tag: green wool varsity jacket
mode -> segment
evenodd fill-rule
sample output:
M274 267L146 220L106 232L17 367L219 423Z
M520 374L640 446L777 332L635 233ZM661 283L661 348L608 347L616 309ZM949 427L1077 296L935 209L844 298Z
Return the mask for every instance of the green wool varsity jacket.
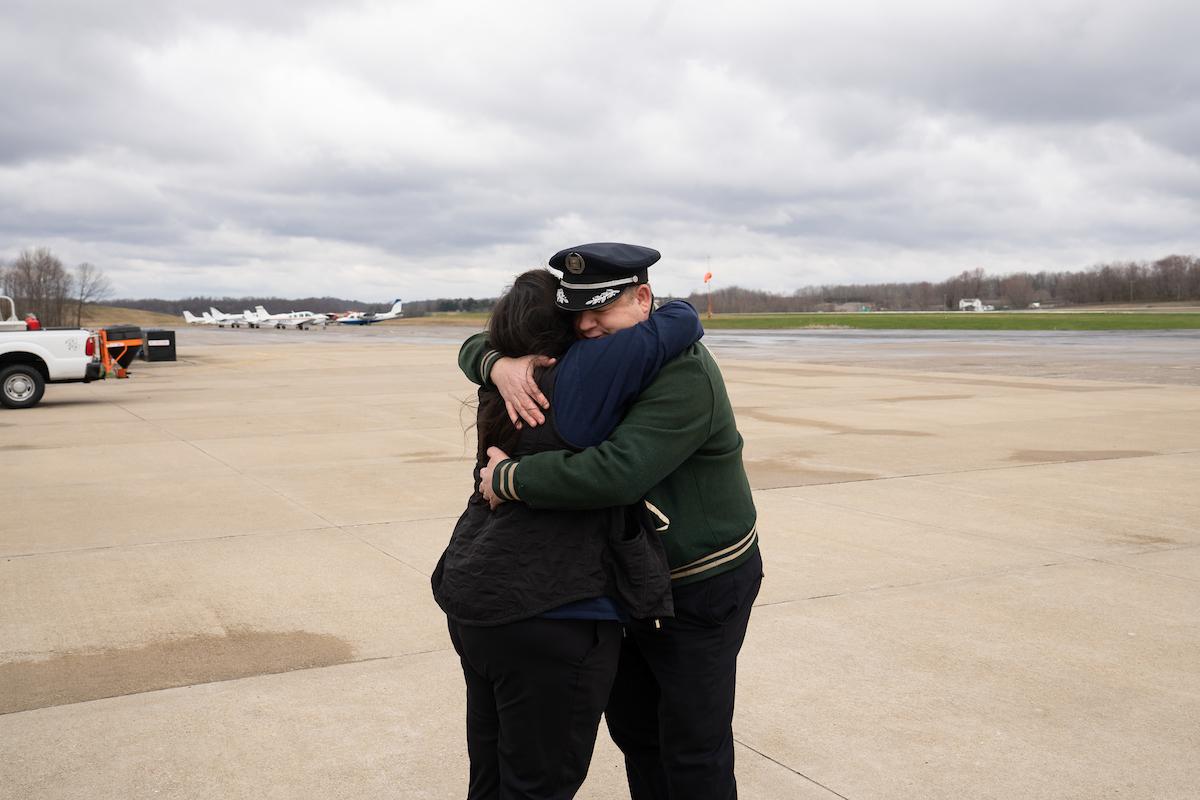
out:
M675 585L697 582L737 567L757 550L756 512L742 460L743 439L736 429L734 416L721 373L709 350L697 343L663 367L650 386L644 390L607 441L579 452L565 450L540 453L503 462L493 471L493 490L503 499L523 502L534 508L586 509L645 503L657 521ZM458 363L470 381L484 385L499 354L489 348L485 334L476 334L462 345Z

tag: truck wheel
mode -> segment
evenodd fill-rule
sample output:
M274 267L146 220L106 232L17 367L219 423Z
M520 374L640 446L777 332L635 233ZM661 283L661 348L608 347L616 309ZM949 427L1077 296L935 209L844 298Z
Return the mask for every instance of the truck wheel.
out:
M6 407L15 409L29 408L37 404L43 396L45 385L44 378L37 368L25 365L14 365L0 370L0 402Z

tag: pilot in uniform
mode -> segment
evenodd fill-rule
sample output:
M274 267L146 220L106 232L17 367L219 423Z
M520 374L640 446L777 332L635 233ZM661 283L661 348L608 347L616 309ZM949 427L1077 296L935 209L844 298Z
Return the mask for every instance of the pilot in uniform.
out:
M447 614L450 637L461 660L467 692L467 741L470 764L469 798L573 796L586 775L601 715L605 709L618 666L623 623L642 618L657 627L672 614L671 578L660 535L647 508L640 502L593 509L536 509L521 503L506 503L493 512L479 490L479 474L486 464L487 432L481 423L476 487L431 578L435 599ZM620 420L631 401L650 383L664 364L692 345L703 333L695 309L678 301L641 323L607 337L576 341L536 378L542 391L554 399L545 424L502 433L515 455L526 456L548 451L574 450L603 441ZM521 292L516 308L544 299L545 316L552 316L556 282L551 273L537 270L518 277L513 290ZM480 409L500 401L494 389L480 387Z
M624 754L632 800L736 798L732 728L737 660L763 575L753 499L742 459L743 444L720 371L710 352L698 342L661 367L605 441L578 452L557 449L491 463L491 490L497 498L541 509L593 509L643 502L653 511L670 566L675 616L656 625L634 619L625 624L618 672L606 712L610 734ZM562 272L556 304L572 313L602 310L647 284L647 268L660 258L656 250L629 244L599 243L570 247L552 256L548 265ZM460 350L459 365L470 380L485 386L500 357L481 334L467 340ZM584 378L592 369L583 351L569 367Z

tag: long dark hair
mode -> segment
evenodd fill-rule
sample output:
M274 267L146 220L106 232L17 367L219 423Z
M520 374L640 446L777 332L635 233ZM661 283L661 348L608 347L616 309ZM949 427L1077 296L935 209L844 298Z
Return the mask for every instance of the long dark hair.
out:
M488 324L488 340L492 349L511 357L536 354L558 358L569 348L575 337L571 315L554 305L559 280L545 269L534 269L518 275L511 286L496 303ZM484 464L487 447L495 445L511 455L517 441L518 432L511 423L503 400L497 391L490 389L481 392L478 413L478 462Z

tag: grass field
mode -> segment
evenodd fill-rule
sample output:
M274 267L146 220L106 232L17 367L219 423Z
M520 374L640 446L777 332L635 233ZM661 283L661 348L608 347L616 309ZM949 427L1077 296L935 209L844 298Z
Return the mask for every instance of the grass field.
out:
M171 328L184 326L184 322L181 317L136 309L98 305L89 305L84 307L81 323L83 327L91 329L125 324L138 326L144 328ZM68 324L74 324L73 316Z
M887 330L1061 330L1068 331L1200 329L1200 312L1113 312L1090 311L1086 312L944 312L903 313L899 312L840 313L722 314L701 321L706 329L765 329L844 328ZM408 320L395 320L390 324L458 324L485 327L488 313L479 313L435 314Z
M888 330L1069 330L1074 331L1200 329L1200 313L1124 312L1090 312L1072 313L1050 312L962 312L930 313L873 312L869 313L816 313L716 315L711 319L702 319L705 329L759 329L846 328Z
M705 329L764 329L845 328L887 330L1058 330L1071 331L1200 329L1200 311L1121 311L1050 312L918 312L731 314L717 314L711 319L702 319ZM182 319L164 314L116 307L95 306L85 309L83 326L93 328L118 324L132 324L144 327L183 327ZM403 318L379 323L390 326L458 325L485 328L489 314L485 312L437 313L421 317Z

